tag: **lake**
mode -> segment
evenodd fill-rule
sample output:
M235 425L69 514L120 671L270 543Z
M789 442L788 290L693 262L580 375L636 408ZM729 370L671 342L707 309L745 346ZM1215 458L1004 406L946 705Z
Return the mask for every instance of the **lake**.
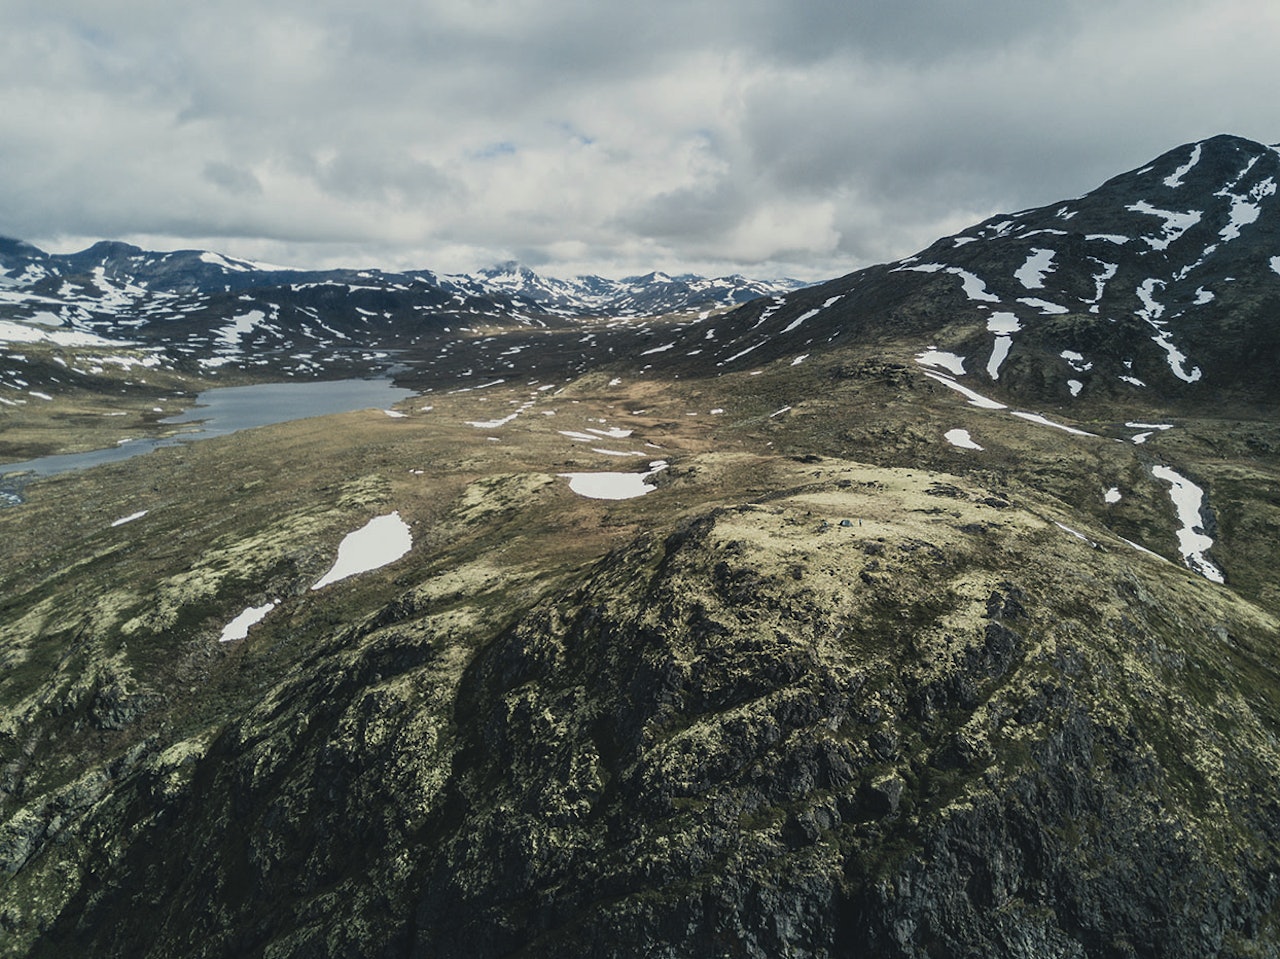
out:
M393 386L392 380L349 380L267 384L216 388L197 394L194 407L159 422L168 426L189 424L191 428L173 436L130 440L112 447L80 453L50 455L23 462L0 464L0 507L21 502L16 487L36 478L128 459L161 447L231 434L241 430L312 417L372 408L388 409L399 400L416 395L415 391Z

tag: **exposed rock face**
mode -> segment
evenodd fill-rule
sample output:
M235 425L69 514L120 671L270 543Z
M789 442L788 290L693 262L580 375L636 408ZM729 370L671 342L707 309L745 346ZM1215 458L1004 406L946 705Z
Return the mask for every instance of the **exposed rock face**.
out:
M424 583L363 624L344 631L215 738L180 742L75 788L64 802L12 819L0 844L10 874L41 851L45 870L66 857L83 869L75 892L52 908L38 954L536 956L1274 956L1280 804L1256 784L1276 780L1276 676L1254 656L1276 625L1253 608L1172 565L1098 553L983 489L951 481L948 513L931 510L929 477L829 465L818 480L757 506L714 510L661 536L643 536L507 622L451 607ZM1226 682L1249 669L1252 689ZM820 522L867 516L859 526Z

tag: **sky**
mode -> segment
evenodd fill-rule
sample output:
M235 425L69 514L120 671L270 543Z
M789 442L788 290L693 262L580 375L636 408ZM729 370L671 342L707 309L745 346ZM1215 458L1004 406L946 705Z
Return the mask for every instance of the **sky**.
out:
M907 255L986 217L1074 197L1178 145L1219 133L1280 142L1280 5L1271 0L765 0L452 0L0 0L0 233L61 253L113 238L158 250L201 248L288 266L470 271L513 258L547 275L630 275L654 270L820 280Z

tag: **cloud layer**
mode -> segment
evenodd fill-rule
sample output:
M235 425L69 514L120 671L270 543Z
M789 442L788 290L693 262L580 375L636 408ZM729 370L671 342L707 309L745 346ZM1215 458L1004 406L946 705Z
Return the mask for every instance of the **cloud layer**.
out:
M1280 8L1260 0L1121 0L1105 5L1075 0L1045 6L1018 0L939 0L871 5L819 0L656 0L644 6L565 0L378 0L362 5L320 0L232 0L196 5L140 0L8 0L0 27L0 232L61 250L102 238L123 238L158 248L192 246L298 265L363 265L465 270L514 257L552 274L643 272L653 268L822 278L904 255L983 216L1071 197L1180 143L1225 131L1269 142L1280 139L1280 113L1273 96L1280 53Z

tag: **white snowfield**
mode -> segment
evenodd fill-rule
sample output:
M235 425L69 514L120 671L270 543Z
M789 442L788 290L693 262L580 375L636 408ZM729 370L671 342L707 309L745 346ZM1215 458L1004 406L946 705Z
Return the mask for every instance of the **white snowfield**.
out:
M1175 506L1181 527L1178 531L1179 550L1187 567L1215 583L1225 583L1225 578L1222 572L1203 555L1213 547L1213 539L1203 531L1201 511L1204 497L1203 489L1167 466L1156 466L1151 469L1153 476L1171 484L1170 494Z
M1200 221L1202 215L1200 211L1175 212L1156 208L1146 201L1140 201L1126 207L1127 210L1159 217L1165 221L1160 235L1141 237L1154 250L1165 250L1189 229Z
M989 292L984 281L972 273L961 268L943 264L931 263L929 264L911 264L895 268L894 272L910 271L930 273L945 272L958 276L961 280L963 289L970 300L982 302L999 302L999 297Z
M1016 301L1037 310L1043 315L1048 316L1065 314L1069 312L1068 308L1060 305L1040 298L1026 297L1022 297Z
M1256 222L1260 215L1260 201L1264 198L1275 194L1277 189L1274 180L1268 178L1255 186L1246 193L1237 195L1230 192L1229 188L1216 195L1231 198L1230 221L1220 232L1221 239L1225 242L1238 238L1242 227Z
M261 621L278 605L278 601L272 601L258 607L248 607L224 627L219 638L219 642L228 642L242 640L247 638L249 628Z
M310 588L314 591L349 577L381 568L406 555L412 547L412 537L410 528L396 512L373 518L363 527L345 537L340 544L335 564L321 579Z
M947 441L952 445L959 448L982 451L983 447L974 442L967 430L958 428L947 431L944 435Z
M998 380L1000 367L1008 355L1012 342L1012 333L1019 332L1022 328L1015 314L1007 312L995 312L988 318L987 331L997 334L986 369L989 377L993 380Z
M668 462L661 460L650 462L648 471L642 473L626 472L589 472L563 473L557 475L569 479L570 490L579 495L594 499L617 500L635 498L653 491L657 488L647 482L650 478L668 467Z
M946 351L942 351L931 346L915 356L917 363L926 366L940 367L948 370L956 375L965 375L964 367L965 357Z
M1008 409L1005 405L997 402L981 395L946 376L926 370L925 375L965 396L971 405L984 409L999 410Z
M130 341L110 340L95 334L73 330L59 329L42 329L7 320L0 320L0 342L37 343L43 342L66 347L86 347L105 346L117 348L133 345Z
M1075 435L1097 437L1096 434L1073 427L1055 422L1041 415L1023 411L1011 411L1011 415L1032 422L1057 429Z
M1164 184L1171 188L1177 188L1183 186L1182 179L1199 162L1201 155L1201 143L1196 143L1193 147L1189 158L1185 164L1181 166L1172 174L1164 179Z
M1143 309L1137 311L1137 315L1146 321L1156 333L1151 339L1166 352L1168 365L1176 377L1188 383L1193 383L1201 379L1202 373L1199 367L1194 367L1189 371L1185 368L1188 358L1170 341L1171 334L1166 325L1167 321L1160 319L1164 312L1164 306L1155 299L1156 289L1164 289L1166 282L1155 278L1148 278L1136 289L1136 294L1143 304Z
M1053 268L1053 260L1057 251L1034 248L1024 263L1015 273L1015 277L1028 290L1044 288L1044 278Z

